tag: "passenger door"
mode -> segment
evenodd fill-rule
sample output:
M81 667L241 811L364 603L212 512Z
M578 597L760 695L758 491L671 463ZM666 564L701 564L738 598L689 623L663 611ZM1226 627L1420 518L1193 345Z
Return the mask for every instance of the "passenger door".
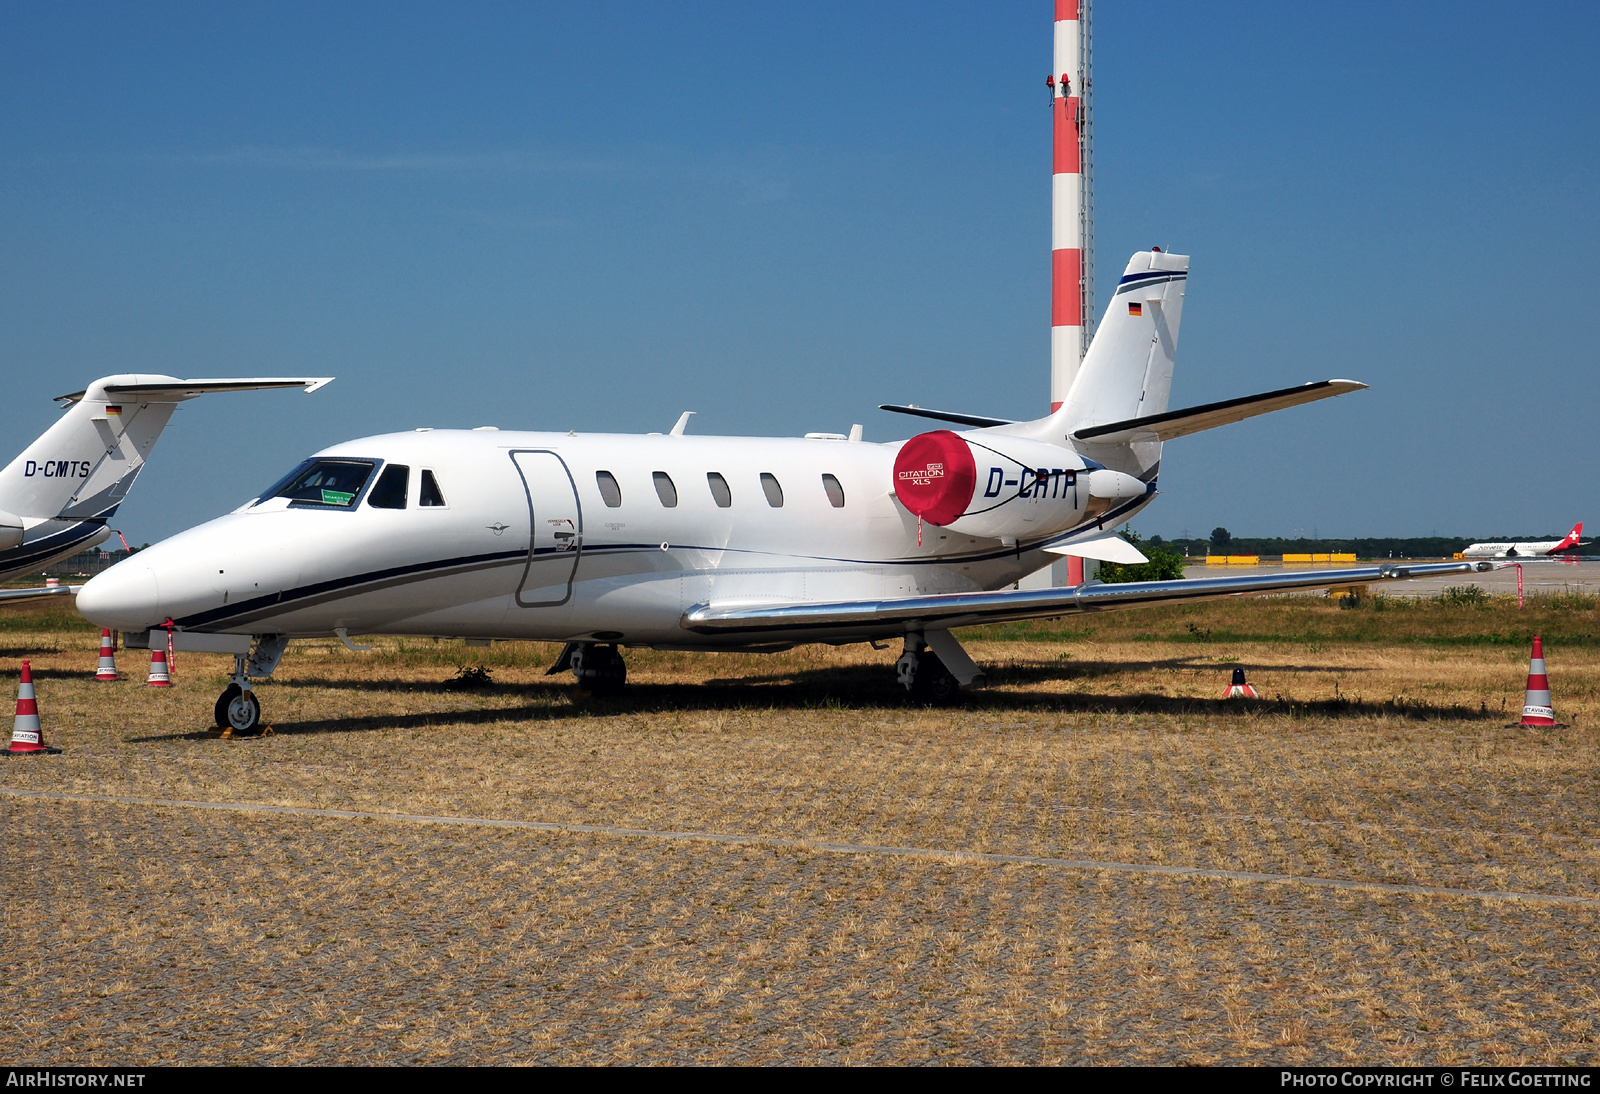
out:
M582 516L574 482L566 465L555 453L547 451L521 451L510 453L524 483L529 505L531 535L528 561L515 599L520 607L558 606L566 603L572 595L572 581L582 549Z

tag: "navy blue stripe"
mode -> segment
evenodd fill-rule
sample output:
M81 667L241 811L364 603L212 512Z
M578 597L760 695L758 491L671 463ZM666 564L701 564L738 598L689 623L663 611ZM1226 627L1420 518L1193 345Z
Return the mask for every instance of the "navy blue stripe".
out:
M1120 285L1140 280L1165 277L1170 278L1184 278L1188 275L1186 270L1147 270L1124 275L1119 281Z
M343 590L351 590L350 595L360 595L357 587L400 577L415 576L483 563L520 561L528 556L525 549L437 560L342 577L221 607L175 620L178 625L187 629L219 624L231 617L247 615L264 609L282 606L286 610L295 610L296 602ZM1063 533L1057 533L1033 543L975 553L924 558L902 558L871 560L824 556L805 556L804 561L841 563L864 566L899 565L948 565L961 562L991 561L1038 549L1098 525L1102 525L1144 503L1149 498L1146 494ZM659 551L659 543L643 544L624 543L585 545L582 555ZM727 554L768 554L733 548L675 545L678 550L712 550ZM558 553L550 548L536 553L541 555Z
M77 524L32 543L26 543L0 553L0 570L11 570L72 551L74 547L92 537L104 527L103 523L86 521Z
M180 627L193 628L216 623L225 619L280 605L292 606L294 602L361 585L397 578L424 574L435 571L494 562L512 562L527 559L527 549L466 556L396 567L333 579L228 605L175 620Z
M1186 274L1167 274L1160 276L1146 276L1138 280L1125 279L1114 292L1114 297L1141 287L1145 287L1177 280L1186 279Z

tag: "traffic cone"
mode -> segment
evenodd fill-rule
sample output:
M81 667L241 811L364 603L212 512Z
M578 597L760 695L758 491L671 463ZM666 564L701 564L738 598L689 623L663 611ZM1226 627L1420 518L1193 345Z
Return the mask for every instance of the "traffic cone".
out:
M1531 726L1548 727L1556 725L1542 648L1541 636L1534 636L1532 642L1532 653L1526 688L1525 702L1519 726Z
M109 629L103 629L99 658L98 670L95 679L101 681L115 681L119 678L114 658L114 644Z
M146 686L155 687L171 687L168 669L166 650L156 646L152 651L152 657Z
M23 660L13 732L9 747L0 753L8 755L37 754L58 754L62 750L45 746L42 740L42 731L36 703L29 662Z
M1223 697L1223 700L1242 697L1255 699L1259 697L1257 691L1246 682L1245 671L1241 668L1234 668L1231 685Z

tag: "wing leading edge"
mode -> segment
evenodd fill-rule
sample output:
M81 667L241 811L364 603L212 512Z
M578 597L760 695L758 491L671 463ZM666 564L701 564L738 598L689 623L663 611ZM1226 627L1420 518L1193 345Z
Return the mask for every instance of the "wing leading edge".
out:
M1264 576L1220 577L1173 581L1085 585L1076 588L945 594L884 600L801 604L697 604L684 613L681 623L685 629L704 634L762 634L817 631L882 635L885 630L899 627L936 629L1039 618L1178 601L1492 571L1494 563L1453 562L1401 566L1385 565L1316 572L1298 571Z

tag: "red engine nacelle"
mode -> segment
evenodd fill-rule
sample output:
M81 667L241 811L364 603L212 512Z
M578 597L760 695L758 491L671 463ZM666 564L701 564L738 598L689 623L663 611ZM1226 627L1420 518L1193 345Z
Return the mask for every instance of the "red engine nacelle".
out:
M946 429L911 437L899 450L894 468L896 495L909 511L930 523L970 535L1007 539L1045 535L1071 527L1120 500L1142 497L1148 489L1138 478L1089 464L1073 451L1042 442L1002 436L971 439Z

